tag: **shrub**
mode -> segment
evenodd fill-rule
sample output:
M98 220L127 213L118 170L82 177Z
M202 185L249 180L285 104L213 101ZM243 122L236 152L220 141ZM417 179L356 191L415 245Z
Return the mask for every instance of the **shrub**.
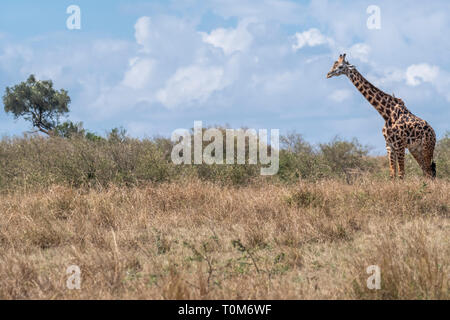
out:
M335 175L343 177L349 182L352 174L372 170L373 164L368 157L369 148L360 144L355 138L351 141L347 141L336 137L331 142L324 144L320 144L320 150L324 161L332 173Z
M66 125L59 136L45 137L34 135L25 135L21 137L4 137L0 142L0 189L46 187L56 183L77 187L86 186L107 186L112 183L130 186L137 185L147 182L158 182L169 181L186 177L197 177L203 180L232 185L245 185L261 179L276 179L285 183L294 183L301 179L312 181L323 179L342 179L351 184L359 174L370 174L374 177L379 176L387 176L387 157L372 157L368 155L368 148L362 145L356 140L348 141L336 138L330 142L315 147L306 142L297 134L290 134L281 138L280 162L279 173L274 177L260 177L260 165L251 165L247 163L243 165L174 165L171 160L172 142L168 139L159 137L152 139L135 139L128 137L123 129L114 129L104 138L86 132L79 126ZM437 143L435 158L439 178L450 179L450 139L448 134ZM407 174L423 176L421 170L412 158L407 157Z
M435 153L435 159L437 170L437 177L449 179L450 175L450 132L448 131L441 140L438 141L436 146Z

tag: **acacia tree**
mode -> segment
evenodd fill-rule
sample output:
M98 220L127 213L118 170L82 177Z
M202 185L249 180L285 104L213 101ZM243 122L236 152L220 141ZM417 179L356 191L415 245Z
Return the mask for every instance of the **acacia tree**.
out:
M59 91L53 89L53 83L51 80L43 81L36 80L34 75L30 75L26 82L22 82L12 88L7 87L5 95L3 97L4 109L6 113L12 113L16 119L22 117L26 120L31 122L33 127L39 131L50 135L58 124L59 118L69 112L69 105L71 101L67 91L63 89Z

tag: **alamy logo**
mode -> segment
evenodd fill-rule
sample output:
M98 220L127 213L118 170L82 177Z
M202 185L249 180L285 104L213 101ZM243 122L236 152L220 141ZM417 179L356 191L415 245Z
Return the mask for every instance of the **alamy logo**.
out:
M258 165L258 158L261 165L261 175L276 175L279 169L279 129L272 129L270 132L270 148L268 142L268 130L264 129L257 130L253 129L227 129L221 130L213 128L203 130L201 121L194 121L193 144L191 133L188 129L178 129L174 131L171 137L172 142L177 143L172 150L171 159L174 164L194 164L199 165L203 163L208 164L246 164L246 154L248 150L248 164ZM223 134L224 130L226 135L225 147L226 159L224 159L223 149L224 139ZM204 149L203 142L210 142ZM246 139L248 139L248 149L246 144ZM235 148L236 146L237 152L235 158ZM192 144L194 149L192 154Z
M381 10L379 6L374 5L370 5L366 10L367 14L371 14L370 15L367 21L367 28L373 30L377 30L381 29Z
M66 285L69 290L80 290L81 288L81 271L78 265L72 265L67 268L66 273L69 276L66 282Z
M371 290L377 290L381 289L381 271L379 266L375 265L372 265L367 267L366 272L367 274L371 274L371 275L367 280L367 288Z
M80 30L81 28L81 10L79 6L75 5L72 5L67 8L66 13L70 15L66 21L66 25L69 30Z

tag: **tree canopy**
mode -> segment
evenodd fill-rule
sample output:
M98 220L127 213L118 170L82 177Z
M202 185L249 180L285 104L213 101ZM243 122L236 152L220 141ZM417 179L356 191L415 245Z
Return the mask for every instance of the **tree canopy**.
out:
M3 97L4 108L5 112L13 114L16 119L22 117L26 120L31 122L33 127L43 133L50 134L58 124L59 118L69 112L69 105L71 101L67 91L63 89L59 91L53 89L53 83L51 80L43 81L36 80L35 75L30 75L26 82L23 82L11 88L7 87L5 95Z

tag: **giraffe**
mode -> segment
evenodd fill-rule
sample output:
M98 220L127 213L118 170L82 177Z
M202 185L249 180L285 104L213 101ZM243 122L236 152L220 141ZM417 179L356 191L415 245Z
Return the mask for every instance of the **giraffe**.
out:
M397 176L397 163L398 165L398 177L403 180L405 173L405 150L408 149L420 166L425 176L435 179L436 173L436 165L433 161L433 155L436 142L436 136L432 127L425 121L411 113L406 107L403 100L392 95L387 94L374 86L361 75L354 66L349 63L346 59L346 54L341 54L339 58L333 65L330 71L327 75L328 78L345 74L360 92L379 113L384 118L385 122L382 132L385 139L390 168L390 178L394 180Z

